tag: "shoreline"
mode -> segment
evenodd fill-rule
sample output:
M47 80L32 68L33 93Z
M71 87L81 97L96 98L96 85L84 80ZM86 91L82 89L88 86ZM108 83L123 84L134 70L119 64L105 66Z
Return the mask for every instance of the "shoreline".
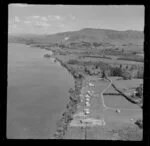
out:
M69 126L70 122L74 119L73 117L77 110L77 106L81 101L80 96L83 85L83 79L87 78L85 77L87 76L79 72L75 69L72 69L67 63L60 59L62 58L56 55L58 54L54 52L52 51L54 50L48 50L52 52L52 55L49 56L51 57L45 57L49 59L53 58L54 60L54 62L58 62L58 64L65 68L72 77L73 75L74 85L73 83L73 88L70 88L69 93L69 101L66 102L68 103L63 103L67 106L62 109L64 109L63 111L58 118L56 124L56 130L53 132L55 132L52 137L49 138L52 139L64 139L66 135L67 131L69 131ZM109 82L109 78L105 78L108 80ZM117 86L116 88L119 90ZM46 49L47 50L45 47L44 49ZM49 54L50 54L50 53L46 53ZM66 98L68 98L67 96Z
M62 67L63 67L73 76L74 80L74 89L70 88L69 92L70 94L69 100L70 99L69 103L67 103L65 111L62 115L62 116L58 122L57 125L56 133L54 135L53 139L63 139L65 135L68 128L68 126L73 119L73 115L75 114L77 110L77 106L80 101L80 97L79 95L81 94L83 79L84 81L84 76L83 76L80 74L76 72L73 72L70 70L69 69L65 63L64 63L56 57L52 56L56 59L55 60L59 62Z
M66 65L68 64L63 63L63 61L58 58L57 59L57 55L56 57L54 53L53 56L56 60L57 61L59 62L61 66L65 67L70 74L71 72L71 74L73 77L75 81L75 91L72 89L70 90L72 90L70 96L70 100L69 105L68 103L66 107L67 111L67 115L65 111L64 113L65 113L61 119L60 118L61 124L60 123L58 127L59 127L56 131L55 135L55 139L63 139L63 138L65 135L67 131L68 127L68 126L73 119L73 115L74 115L77 109L77 105L80 101L80 98L78 98L78 101L74 100L79 94L80 96L80 92L82 88L82 83L81 84L79 88L76 88L77 87L76 83L79 82L82 82L81 79L80 80L80 81L77 79L83 76L79 73L71 69ZM132 101L130 101L129 98L125 97L123 93L118 91L120 91L118 88L116 91L123 96L132 103L134 102ZM64 123L62 119L66 119L67 117L68 119L64 125ZM109 83L110 82L109 78L106 77L106 79ZM140 106L140 108L142 108L139 104L135 103L136 104ZM66 116L70 115L69 116L69 117ZM113 87L113 84L112 85ZM60 128L61 127L63 128Z

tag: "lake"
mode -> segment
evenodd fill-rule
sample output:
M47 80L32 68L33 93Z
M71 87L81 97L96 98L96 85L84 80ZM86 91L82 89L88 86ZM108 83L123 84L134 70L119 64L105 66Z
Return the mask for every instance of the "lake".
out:
M54 133L55 133L56 129L56 122L60 119L62 114L65 110L66 105L69 101L69 94L68 92L70 88L74 88L74 81L73 77L69 74L65 68L61 67L58 63L54 63L51 59L44 58L43 55L49 52L43 49L32 47L25 45L21 44L9 43L8 46L8 76L7 99L7 138L15 138L20 139L18 138L24 139L28 138L37 139L44 139L51 138Z

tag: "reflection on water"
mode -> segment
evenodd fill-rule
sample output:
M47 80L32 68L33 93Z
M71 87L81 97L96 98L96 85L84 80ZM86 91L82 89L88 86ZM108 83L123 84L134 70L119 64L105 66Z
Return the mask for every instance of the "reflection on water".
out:
M7 100L7 138L48 138L52 136L55 132L56 126L56 121L60 118L62 113L65 109L66 104L69 100L69 96L68 89L74 86L74 82L73 77L67 72L68 71L56 63L53 63L54 59L46 59L42 56L48 51L42 49L36 48L32 48L28 46L17 44L9 44L8 51L8 87L7 91L8 95Z

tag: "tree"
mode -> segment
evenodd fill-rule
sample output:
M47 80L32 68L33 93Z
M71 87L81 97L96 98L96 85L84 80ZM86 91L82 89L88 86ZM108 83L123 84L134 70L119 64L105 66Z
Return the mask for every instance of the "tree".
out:
M106 78L106 73L104 69L102 72L102 78Z
M141 69L139 70L138 70L137 74L137 78L139 78L143 79L143 70Z
M120 64L120 69L122 69L122 64Z
M126 69L127 71L129 67L129 66L127 64Z
M122 74L123 79L126 80L131 79L132 78L132 74L128 71L123 71Z
M136 96L140 98L143 98L143 84L140 84L140 86L136 88Z
M112 67L111 70L111 75L114 76L122 76L122 69L119 67Z

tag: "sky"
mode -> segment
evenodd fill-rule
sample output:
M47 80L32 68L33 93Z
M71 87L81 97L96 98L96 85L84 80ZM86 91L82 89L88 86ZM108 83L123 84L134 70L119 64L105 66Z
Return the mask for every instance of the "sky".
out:
M8 33L12 34L13 33L17 34L18 33L22 33L45 34L51 34L61 32L70 31L74 31L79 30L85 28L97 28L101 29L126 30L136 30L143 31L144 29L144 6L140 5L135 6L133 5L106 5L108 6L102 5L47 5L38 5L18 4L9 4L8 11Z

